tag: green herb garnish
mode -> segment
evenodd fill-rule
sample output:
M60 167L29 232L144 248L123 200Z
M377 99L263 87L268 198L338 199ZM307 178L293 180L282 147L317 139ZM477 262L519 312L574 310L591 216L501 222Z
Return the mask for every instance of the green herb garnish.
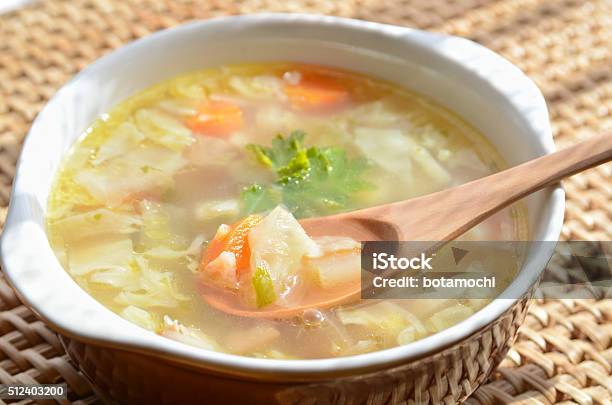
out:
M256 299L257 306L260 308L269 305L276 301L276 295L272 279L269 273L265 268L261 267L257 267L252 277L252 283L255 291Z
M279 134L272 142L271 147L250 144L247 148L261 164L273 170L277 178L271 185L265 186L254 184L244 188L241 194L244 215L267 210L282 202L297 218L329 214L347 209L355 193L369 189L373 186L361 178L368 165L365 159L348 159L344 150L336 147L305 147L303 143L305 136L303 131L294 131L286 138Z

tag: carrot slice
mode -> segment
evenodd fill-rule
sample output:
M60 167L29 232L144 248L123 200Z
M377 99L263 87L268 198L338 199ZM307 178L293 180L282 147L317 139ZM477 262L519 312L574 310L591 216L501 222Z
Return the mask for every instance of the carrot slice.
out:
M312 72L301 72L301 80L296 84L286 84L284 90L289 100L289 102L294 109L310 111L323 110L338 107L346 103L349 98L349 94L345 87L331 77Z
M204 254L199 268L203 270L207 264L214 260L224 251L230 252L234 254L236 259L236 268L239 273L249 268L250 262L250 250L248 240L248 235L250 231L262 221L263 217L260 215L250 215L231 226L227 233L218 238L216 237L209 243Z
M228 101L210 101L200 107L197 114L187 120L186 124L193 132L207 135L219 137L228 135L242 127L243 123L243 113L240 107Z

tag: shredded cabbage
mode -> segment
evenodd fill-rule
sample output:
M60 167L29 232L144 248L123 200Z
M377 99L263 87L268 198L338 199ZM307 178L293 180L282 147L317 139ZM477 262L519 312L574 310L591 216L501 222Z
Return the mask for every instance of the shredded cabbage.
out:
M266 351L253 353L251 355L256 358L270 359L287 360L296 359L296 357L287 354L278 350L271 349Z
M450 327L462 321L472 315L475 311L471 308L460 304L456 304L441 310L433 314L426 322L427 329L433 333L437 332Z
M421 167L423 172L440 186L445 186L451 183L452 178L450 174L427 149L421 146L415 141L409 137L406 137L410 145L411 151L409 155L416 164Z
M316 256L319 252L319 248L313 240L309 238L299 223L292 214L280 205L269 213L255 228L250 231L248 238L251 251L251 260L252 274L258 268L264 269L269 275L277 297L281 298L278 303L282 305L282 297L287 293L285 285L288 276L301 267L302 257L306 255Z
M195 256L200 254L201 248L205 240L203 236L199 235L194 238L194 239L190 245L186 249L182 250L175 250L163 245L154 247L145 251L143 255L151 258L172 260L181 258L187 256Z
M437 128L430 124L426 124L426 125L415 128L412 130L415 134L419 136L421 144L432 152L435 152L444 148L448 147L448 138Z
M176 289L173 273L160 271L153 269L147 259L137 255L135 258L141 273L138 284L124 288L114 299L115 303L122 305L133 305L141 308L160 307L173 308L179 306L181 302L190 299L186 296L179 293Z
M239 214L240 208L238 200L234 199L228 199L230 200L207 201L198 204L195 209L195 217L200 221L205 222L213 219L226 218L231 218L236 216Z
M170 115L158 109L141 109L135 113L135 120L138 127L150 140L175 151L181 151L187 146L191 145L194 141L191 131L181 122Z
M188 242L183 236L178 235L172 230L170 220L172 211L174 207L167 204L163 204L144 199L140 203L140 210L142 213L143 224L141 230L140 243L144 245L145 249L157 248L163 246L169 246L176 250L185 249ZM175 216L180 216L180 212L174 212ZM175 211L180 210L176 207Z
M92 165L98 165L110 159L129 152L135 148L145 139L145 135L131 122L128 121L120 125L111 136L106 139L103 144L99 147L95 157L92 161Z
M181 98L185 98L201 101L207 96L207 92L206 88L207 82L212 87L216 86L213 79L208 80L178 80L173 87L169 88L171 95Z
M78 184L85 188L95 198L99 201L105 201L108 206L115 206L119 204L130 195L158 190L165 190L173 184L173 175L187 163L181 155L166 148L154 146L152 147L142 147L109 161L94 168L86 168L76 173L74 177Z
M63 236L65 240L79 240L89 237L102 234L129 234L138 232L142 223L140 216L112 211L105 208L72 215L50 222Z
M175 320L166 315L163 320L164 322L164 327L161 335L166 337L189 345L206 349L220 351L218 344L211 338L205 335L200 331L193 328L186 327Z
M55 184L55 191L50 195L49 209L47 215L50 221L62 218L70 214L74 207L93 207L102 205L102 202L89 193L88 189L74 179L74 171L65 169L61 171Z
M201 252L202 246L206 239L202 235L198 235L186 249L180 250L176 250L164 245L159 245L144 251L143 255L148 258L166 260L175 260L184 259L186 262L186 266L189 270L194 272L197 270L199 263L199 256Z
M451 181L451 175L431 154L427 149L405 134L401 130L389 128L385 129L360 127L355 129L355 142L363 154L387 171L397 173L405 173L404 178L409 179L412 172L412 163L418 165L426 175L436 182L438 186L448 185Z
M296 114L290 111L274 106L263 106L258 109L255 118L255 125L265 131L268 131L274 133L286 133L292 131L296 128L301 127L300 122L300 117Z
M403 174L402 178L410 181L412 170L412 163L410 158L411 148L411 144L400 130L396 129L383 129L358 127L354 130L355 138L355 142L357 146L365 156L384 169L390 172Z
M419 339L423 334L419 332L418 328L412 325L410 325L399 333L397 339L397 343L400 345L404 345L410 343Z
M169 235L169 225L170 219L168 213L163 209L162 204L151 201L145 199L140 202L140 209L142 213L143 224L142 231L146 237L158 241L164 241Z
M138 284L140 276L138 268L137 268L132 261L128 267L117 267L99 270L96 271L90 274L89 278L89 282L99 284L101 284L115 288L124 288L128 287L132 288Z
M266 75L262 75L248 78L237 76L231 76L228 82L230 87L243 97L251 99L272 99L277 100L286 98L282 88L282 81L274 76Z
M174 308L179 306L179 301L173 297L166 294L159 289L156 291L134 292L130 291L122 291L115 297L114 302L118 304L127 306L132 305L147 308L155 307L164 308Z
M185 151L184 155L187 160L197 166L205 167L209 168L214 165L224 167L238 160L243 151L234 144L228 140L209 136L199 136L192 146Z
M154 317L147 311L134 306L128 306L120 312L120 316L129 321L139 326L151 331L155 331L159 330L161 326L159 321L156 321Z
M372 339L363 339L365 340L360 340L355 343L349 345L345 347L343 346L336 346L331 350L339 355L345 355L343 356L361 354L378 350L380 349L380 345L376 340Z
M361 247L360 243L348 237L333 237L328 236L315 238L315 241L321 250L321 254L314 257L307 256L304 260L304 264L322 288L326 289L333 288L346 283L359 281L361 272L361 257L360 253Z
M379 100L361 105L349 110L340 117L344 120L348 120L356 126L381 127L394 125L407 118L398 113L394 112L388 104Z
M98 237L95 241L89 240L73 244L68 254L68 264L70 273L74 275L84 275L97 270L111 269L128 267L132 256L132 243L131 239L121 236L107 236L105 237Z
M158 105L159 108L171 114L187 117L196 115L198 111L198 105L201 101L190 99L184 99L176 99L162 100Z
M409 326L413 327L417 335L421 337L425 336L427 332L424 326L418 318L409 311L395 303L390 301L384 301L371 305L363 306L355 308L340 308L335 312L343 324L348 325L356 325L363 326L371 330L373 335L380 339L387 345L395 342L399 334Z
M482 161L474 151L467 149L460 149L452 154L446 161L447 166L452 169L457 178L454 181L455 184L459 184L473 180L480 177L482 174Z

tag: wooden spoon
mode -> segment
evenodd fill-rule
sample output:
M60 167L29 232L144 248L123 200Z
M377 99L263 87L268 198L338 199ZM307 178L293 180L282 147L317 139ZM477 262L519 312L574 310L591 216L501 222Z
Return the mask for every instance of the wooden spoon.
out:
M448 241L456 238L498 211L524 197L553 184L566 177L612 160L612 132L590 139L551 154L521 164L511 168L459 186L412 199L330 216L306 219L299 222L310 236L348 236L359 241L389 240L394 241ZM268 318L285 318L297 316L310 308L327 308L356 300L360 297L361 287L357 284L335 292L334 296L314 296L306 299L298 306L289 308L272 305L262 309L246 308L240 304L233 293L224 293L206 286L203 292L204 299L212 306L229 314L249 317Z

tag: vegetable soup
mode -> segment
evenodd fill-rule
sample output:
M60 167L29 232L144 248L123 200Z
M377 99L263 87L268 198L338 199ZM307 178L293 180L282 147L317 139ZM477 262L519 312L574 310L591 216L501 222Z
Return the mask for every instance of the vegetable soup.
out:
M303 218L328 215L423 195L488 175L504 167L502 158L482 135L455 115L427 99L392 84L350 72L320 66L288 63L229 65L188 74L161 83L126 100L92 124L72 148L59 171L50 196L47 221L49 237L57 257L74 280L93 297L124 318L150 331L201 348L263 358L320 358L358 354L410 343L463 320L488 303L483 299L439 300L363 300L329 308L309 308L292 317L267 318L236 315L216 308L207 297L221 296L256 314L269 309L298 307L308 293L331 294L360 281L360 242L344 237L310 237L298 223ZM527 232L524 209L519 204L499 212L461 237L467 240L524 240ZM489 265L488 271L497 271L500 292L517 272L520 262L509 267Z

